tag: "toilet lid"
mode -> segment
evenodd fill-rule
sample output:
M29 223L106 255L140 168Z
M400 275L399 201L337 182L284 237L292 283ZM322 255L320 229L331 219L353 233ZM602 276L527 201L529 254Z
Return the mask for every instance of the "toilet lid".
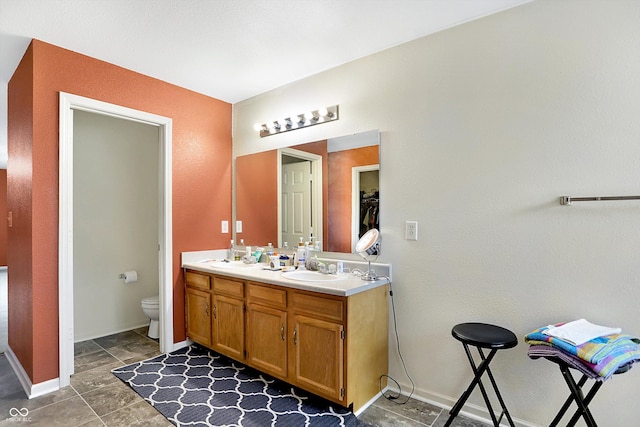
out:
M159 304L159 296L151 296L153 297L149 297L142 299L142 303L145 304Z

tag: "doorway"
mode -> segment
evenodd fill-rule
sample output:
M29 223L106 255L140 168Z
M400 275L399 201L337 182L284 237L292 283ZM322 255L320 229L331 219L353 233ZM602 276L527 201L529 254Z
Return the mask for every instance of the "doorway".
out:
M150 322L141 308L141 299L159 295L158 241L159 237L159 130L157 126L79 110L74 112L74 226L74 298L74 342L85 341L139 328ZM127 271L136 271L137 279L127 284L119 276Z
M323 233L322 174L322 156L293 149L286 148L280 150L278 158L278 247L282 247L285 242L296 248L300 240L306 242L313 240L322 240Z
M160 116L107 103L60 92L60 170L59 259L59 324L60 356L59 386L63 387L70 384L70 377L74 371L74 295L74 230L73 209L74 203L73 156L74 128L73 123L74 111L82 111L109 116L125 120L130 120L154 126L159 129L159 145L158 238L158 262L160 322L160 352L169 352L174 349L173 340L172 244L171 213L172 196L171 191L171 137L172 123L170 118Z
M352 227L351 250L354 254L356 244L359 240L369 229L374 228L379 229L379 164L352 167Z

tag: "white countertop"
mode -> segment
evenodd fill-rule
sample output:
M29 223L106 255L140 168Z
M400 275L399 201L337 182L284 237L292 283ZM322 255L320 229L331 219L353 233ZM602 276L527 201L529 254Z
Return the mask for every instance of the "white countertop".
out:
M237 261L226 263L210 260L188 261L183 258L183 268L248 280L298 289L340 296L348 296L387 284L389 281L386 277L382 277L375 281L365 281L350 272L340 275L330 275L333 280L321 281L303 281L286 278L281 270L275 271L267 269L268 265L263 263L250 265Z

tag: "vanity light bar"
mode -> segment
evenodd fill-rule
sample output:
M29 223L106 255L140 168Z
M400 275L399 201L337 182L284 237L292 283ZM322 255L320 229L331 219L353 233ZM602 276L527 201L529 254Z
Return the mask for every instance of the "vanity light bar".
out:
M260 137L264 137L293 130L299 129L319 124L330 122L339 119L339 110L338 105L327 107L323 107L309 112L289 115L284 118L261 124L255 124L254 129L259 133Z

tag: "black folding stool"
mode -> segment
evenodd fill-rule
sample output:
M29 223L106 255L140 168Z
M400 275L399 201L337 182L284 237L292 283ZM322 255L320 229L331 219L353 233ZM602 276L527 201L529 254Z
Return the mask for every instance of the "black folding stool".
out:
M498 350L512 348L517 345L518 340L514 333L502 327L481 323L463 323L454 326L451 333L453 337L462 342L464 348L474 374L473 380L451 410L450 415L444 427L448 427L457 416L476 385L479 386L495 427L498 427L503 416L505 415L511 427L516 427L506 407L489 367L491 361ZM496 417L481 378L486 371L502 409L499 419ZM481 359L480 363L477 367L468 346L476 347ZM483 349L491 349L486 358Z
M604 381L595 381L585 396L582 389L590 377L584 374L576 384L574 378L569 369L571 366L559 358L553 357L543 357L558 364L563 377L569 388L571 393L550 425L550 427L557 426L569 408L572 402L575 402L578 408L567 425L567 427L573 427L582 416L588 427L598 427L588 407L589 403L591 402L602 385ZM626 372L631 369L632 363L628 363L619 367L613 374L620 374Z

